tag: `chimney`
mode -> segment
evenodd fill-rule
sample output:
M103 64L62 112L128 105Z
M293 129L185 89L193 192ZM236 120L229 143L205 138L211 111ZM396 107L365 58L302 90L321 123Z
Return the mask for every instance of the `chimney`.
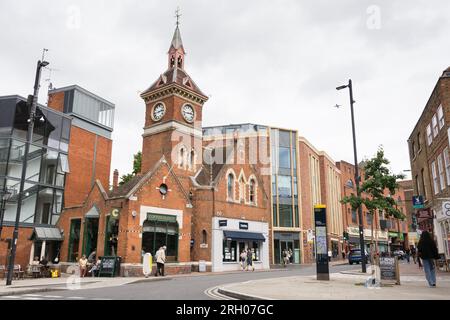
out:
M117 169L115 169L113 175L113 190L117 190L118 186L119 173Z

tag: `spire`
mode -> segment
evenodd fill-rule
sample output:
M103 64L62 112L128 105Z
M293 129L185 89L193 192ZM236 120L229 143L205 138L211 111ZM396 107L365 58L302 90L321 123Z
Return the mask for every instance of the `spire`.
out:
M169 52L172 48L176 49L176 50L181 48L184 51L183 45L179 28L178 24L178 20L177 23L177 24L169 50Z
M183 69L184 67L184 58L185 52L182 41L180 32L179 25L180 24L179 19L181 15L179 12L179 8L177 8L175 17L176 19L176 27L168 53L169 57L168 58L168 65L169 69L177 67Z

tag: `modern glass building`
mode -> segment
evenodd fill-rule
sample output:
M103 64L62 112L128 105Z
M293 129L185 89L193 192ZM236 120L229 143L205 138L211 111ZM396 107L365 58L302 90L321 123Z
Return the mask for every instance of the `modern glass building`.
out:
M300 208L298 188L298 164L297 131L270 128L271 162L272 206L273 246L273 260L275 264L281 263L283 258L283 253L286 249L291 255L291 263L301 263L301 225L299 208Z
M27 160L25 186L20 218L20 226L34 228L32 239L34 248L30 254L41 257L42 250L51 260L58 254L60 241L62 241L62 237L58 229L54 227L58 221L63 207L63 200L66 173L69 173L68 152L71 124L71 118L64 114L38 104L34 130ZM9 199L4 205L4 213L3 226L13 226L16 215L28 125L29 107L25 98L18 96L6 96L0 98L0 193L8 191L11 195Z

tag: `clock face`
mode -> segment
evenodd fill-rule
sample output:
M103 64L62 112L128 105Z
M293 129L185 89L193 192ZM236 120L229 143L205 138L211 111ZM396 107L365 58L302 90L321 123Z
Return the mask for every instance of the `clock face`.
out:
M187 122L191 123L194 121L195 117L195 113L194 109L191 105L187 104L182 107L182 114L184 118Z
M166 110L165 106L161 103L159 103L155 105L152 112L152 117L154 121L158 121L162 119L162 118L165 114Z

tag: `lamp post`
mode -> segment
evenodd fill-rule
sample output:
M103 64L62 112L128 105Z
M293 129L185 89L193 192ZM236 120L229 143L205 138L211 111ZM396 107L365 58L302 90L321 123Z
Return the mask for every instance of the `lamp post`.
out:
M8 268L8 273L6 285L11 285L14 268L14 263L16 252L20 219L22 202L23 198L24 188L26 176L27 160L34 127L35 116L40 85L41 69L49 64L47 61L43 61L39 60L37 63L36 76L35 75L34 92L32 98L31 108L30 112L30 116L28 120L28 128L24 154L22 164L22 171L21 175L20 188L18 196L17 209L15 222L13 234L13 238Z
M355 175L355 180L357 195L358 199L360 196L360 183L359 170L357 156L356 139L354 117L354 111L353 106L354 102L353 95L352 80L350 79L347 85L343 85L336 88L336 90L341 90L347 88L349 88L350 99L351 115L352 126L353 142L354 155ZM361 258L362 272L366 274L366 260L364 238L364 232L362 218L362 206L358 207L359 229L359 233L361 254Z
M0 241L1 239L2 230L3 226L4 216L6 208L6 202L8 201L12 194L13 193L6 188L2 191L1 195L2 194L1 200L2 200L1 206L0 217Z

